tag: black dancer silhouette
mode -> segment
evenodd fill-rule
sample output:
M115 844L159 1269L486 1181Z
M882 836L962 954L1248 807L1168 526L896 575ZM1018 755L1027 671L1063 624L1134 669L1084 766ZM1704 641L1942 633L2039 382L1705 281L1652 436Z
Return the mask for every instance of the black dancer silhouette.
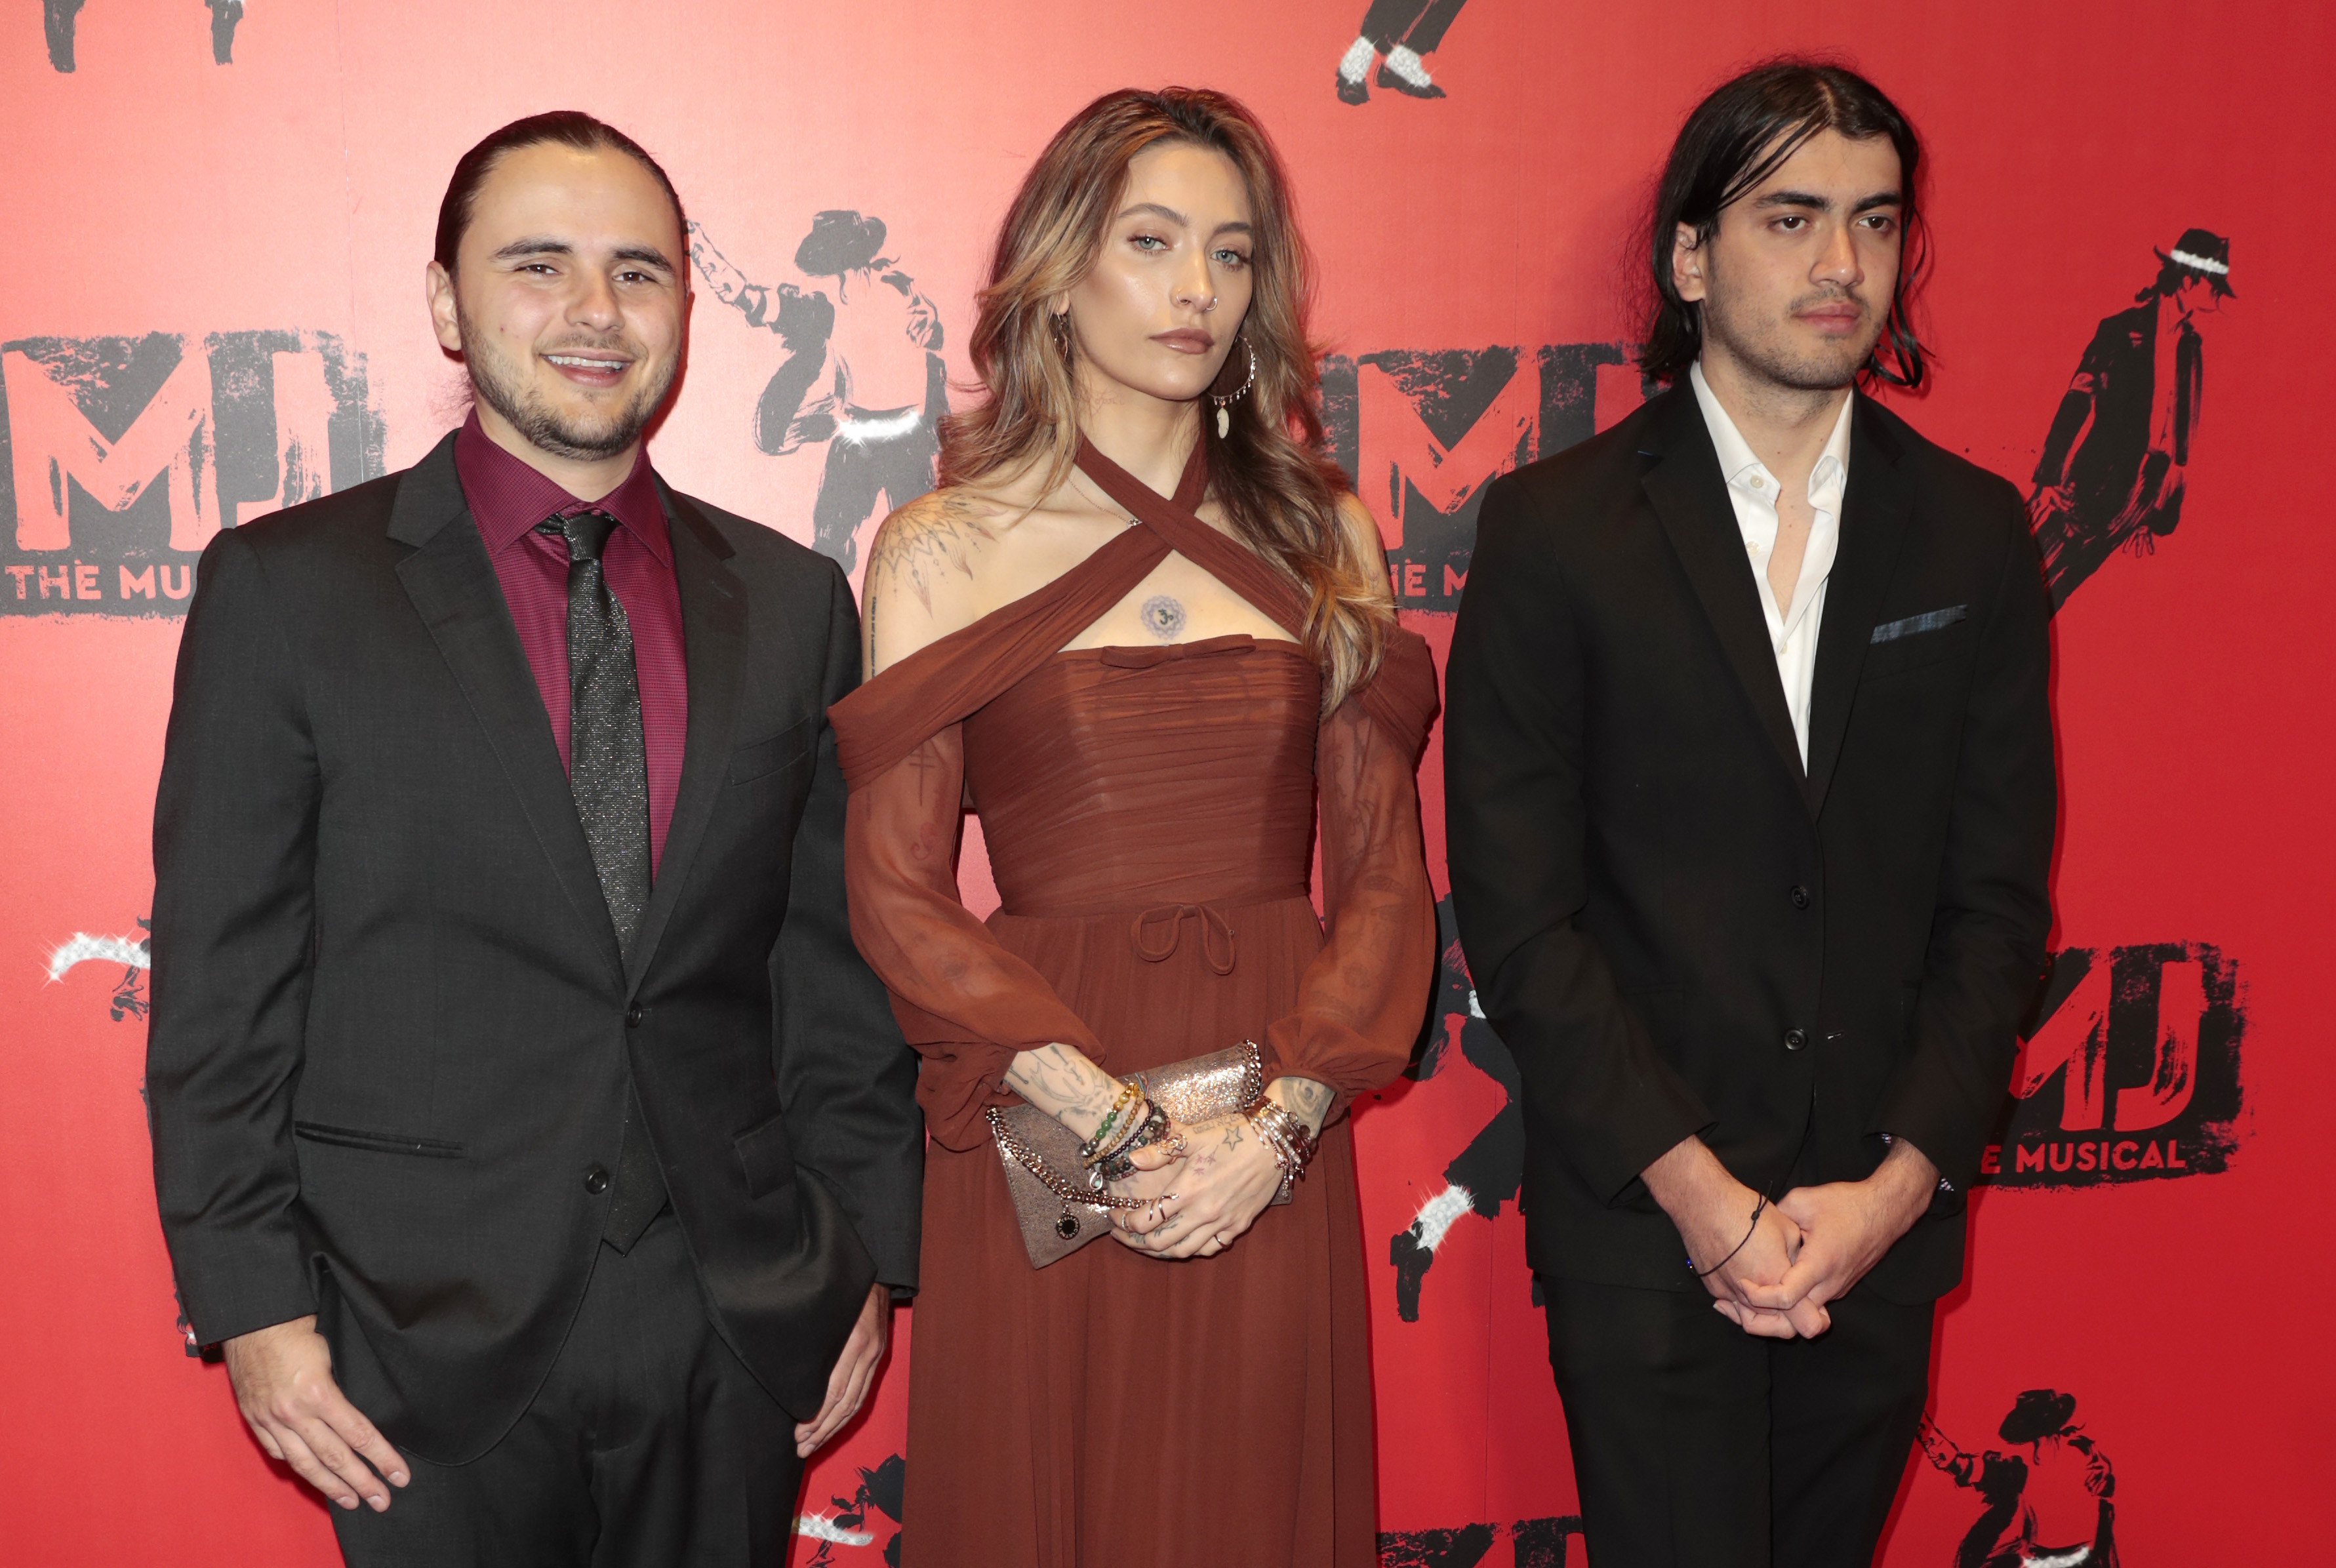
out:
M1520 1079L1513 1057L1480 1011L1447 896L1436 907L1442 950L1439 993L1427 1022L1431 1039L1410 1076L1423 1080L1439 1071L1445 1047L1455 1038L1464 1057L1503 1086L1504 1105L1444 1170L1445 1187L1427 1200L1411 1223L1390 1238L1390 1261L1396 1271L1398 1317L1405 1322L1417 1322L1422 1280L1451 1224L1469 1211L1494 1219L1503 1203L1516 1201L1521 1184L1524 1148Z
M2047 1388L2023 1391L2000 1427L1999 1435L2015 1451L1971 1454L1960 1449L1924 1415L1920 1439L1928 1460L1958 1485L1979 1492L1984 1509L1957 1547L1953 1568L2117 1568L2113 1528L2115 1477L2107 1458L2071 1419L2076 1397Z
M2228 240L2202 229L2191 229L2161 258L2158 278L2136 296L2136 304L2101 321L2053 420L2036 473L2029 506L2055 609L2120 546L2146 552L2178 522L2203 388L2202 343L2197 321L2232 296Z
M789 353L757 403L755 441L764 453L783 456L807 443L826 443L826 460L813 517L813 546L852 570L880 494L891 511L931 490L939 451L938 421L949 412L941 326L936 309L881 248L886 232L882 220L844 209L818 212L794 258L804 275L834 282L834 296L749 284L692 224L692 254L718 297L779 334Z

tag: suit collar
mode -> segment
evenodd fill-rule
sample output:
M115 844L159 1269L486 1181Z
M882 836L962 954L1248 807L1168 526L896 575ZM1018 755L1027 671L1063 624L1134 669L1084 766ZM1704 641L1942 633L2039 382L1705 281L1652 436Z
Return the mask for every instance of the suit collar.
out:
M1652 411L1640 451L1653 461L1641 484L1776 756L1797 788L1806 789L1806 778L1752 572L1737 526L1715 446L1691 388L1675 384Z
M1908 529L1914 498L1913 482L1903 465L1904 448L1892 420L1875 403L1860 393L1851 434L1852 458L1837 549L1830 577L1816 657L1811 701L1808 791L1812 813L1822 810L1830 778L1839 760L1864 659Z
M667 513L682 615L687 690L687 717L683 765L663 854L639 932L623 962L628 993L637 990L665 933L727 776L726 765L732 751L745 663L747 620L745 589L727 563L735 549L697 503L658 484L658 490Z
M390 540L419 549L429 544L446 524L468 513L454 460L457 433L451 432L399 479L387 531Z
M434 641L497 756L587 941L599 951L612 981L623 973L622 959L594 865L542 702L485 547L464 505L450 435L400 479L387 534L408 550L394 568L412 604Z
M464 504L451 433L400 479L387 532L409 550L394 569L494 750L580 927L629 996L637 989L667 925L719 797L732 748L745 664L747 623L744 589L727 563L735 549L696 502L657 484L667 517L682 612L688 700L683 767L664 851L642 926L629 951L619 952L595 867L542 703L482 540Z

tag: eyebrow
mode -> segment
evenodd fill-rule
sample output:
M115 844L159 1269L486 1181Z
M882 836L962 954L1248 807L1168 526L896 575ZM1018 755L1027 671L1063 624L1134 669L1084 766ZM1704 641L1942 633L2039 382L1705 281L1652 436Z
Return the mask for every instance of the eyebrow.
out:
M1771 192L1756 200L1752 205L1757 209L1798 208L1819 211L1831 211L1835 205L1831 198L1816 192L1786 190ZM1864 212L1877 208L1903 206L1903 192L1890 190L1872 193L1853 203L1850 209L1853 213Z
M1190 219L1184 215L1163 204L1154 202L1143 202L1130 205L1117 216L1122 219L1142 213L1156 215L1180 227L1190 227ZM1232 220L1219 225L1213 233L1222 234L1231 232L1253 234L1253 225L1245 220Z
M499 261L539 256L573 257L576 249L569 241L548 236L530 236L512 241L494 252L492 259ZM677 273L677 269L661 250L652 246L625 244L609 252L613 260L651 264L670 274Z

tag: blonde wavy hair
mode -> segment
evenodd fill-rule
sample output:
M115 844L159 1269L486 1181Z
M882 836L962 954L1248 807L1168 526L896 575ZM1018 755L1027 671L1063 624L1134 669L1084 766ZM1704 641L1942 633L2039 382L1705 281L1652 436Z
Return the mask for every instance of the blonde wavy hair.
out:
M1240 170L1252 210L1254 294L1240 336L1257 360L1253 390L1231 406L1230 432L1220 438L1213 418L1201 421L1212 491L1238 535L1299 590L1307 608L1301 640L1323 670L1325 712L1333 709L1375 673L1394 620L1384 566L1360 552L1338 513L1348 480L1323 453L1317 349L1306 332L1314 274L1279 158L1262 127L1239 101L1209 90L1118 91L1095 100L1057 131L1026 178L1001 227L968 350L986 395L942 423L941 483L970 485L1043 459L1048 491L1068 481L1079 438L1073 361L1052 330L1046 303L1079 283L1097 263L1136 155L1160 144L1191 143L1223 153ZM1219 379L1228 392L1249 372L1240 341Z

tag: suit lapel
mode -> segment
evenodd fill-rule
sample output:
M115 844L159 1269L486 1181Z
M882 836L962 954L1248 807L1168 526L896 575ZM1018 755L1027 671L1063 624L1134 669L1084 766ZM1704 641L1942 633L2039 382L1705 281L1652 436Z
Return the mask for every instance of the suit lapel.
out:
M574 912L601 951L613 977L623 970L615 932L538 687L509 614L493 566L464 502L453 461L454 436L450 435L401 480L387 534L410 550L394 569L496 755Z
M659 484L667 510L682 616L688 706L683 765L670 822L644 920L624 963L628 995L641 982L670 918L721 792L732 747L746 649L746 611L744 587L725 563L734 548L694 504Z
M1899 466L1903 449L1862 394L1852 425L1851 460L1835 559L1828 577L1814 675L1810 719L1809 795L1812 812L1821 812L1831 774L1838 762L1864 658L1904 539L1913 503L1912 483Z
M1791 722L1755 579L1726 492L1726 480L1691 389L1682 383L1667 394L1672 404L1654 430L1655 441L1643 453L1658 460L1643 477L1642 485L1761 726L1796 786L1806 787L1798 742Z

